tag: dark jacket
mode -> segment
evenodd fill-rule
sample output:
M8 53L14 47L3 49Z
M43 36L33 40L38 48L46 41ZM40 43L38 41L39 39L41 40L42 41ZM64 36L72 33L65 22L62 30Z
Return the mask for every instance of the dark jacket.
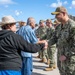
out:
M0 70L21 70L22 63L21 58L18 52L21 52L19 51L24 50L26 52L36 53L37 52L44 47L44 44L38 44L40 45L36 44L31 44L26 41L19 35L9 30L1 30L0 33Z

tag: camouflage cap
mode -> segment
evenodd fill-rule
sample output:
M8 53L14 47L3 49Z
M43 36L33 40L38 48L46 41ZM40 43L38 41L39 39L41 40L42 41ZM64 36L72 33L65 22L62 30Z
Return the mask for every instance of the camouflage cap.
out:
M46 22L51 22L52 24L52 20L51 19L47 19Z
M62 6L58 7L57 7L54 13L53 11L51 14L54 15L59 14L61 12L66 12L67 14L67 9L65 7Z
M40 20L39 23L41 23L45 22L45 20Z

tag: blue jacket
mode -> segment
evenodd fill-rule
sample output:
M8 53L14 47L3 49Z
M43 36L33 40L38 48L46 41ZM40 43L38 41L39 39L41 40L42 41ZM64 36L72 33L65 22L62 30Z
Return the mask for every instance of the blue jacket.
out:
M25 25L27 26L22 26L17 32L19 35L24 36L22 37L30 43L34 43L33 44L37 42L38 40L33 29L32 29L30 25ZM21 51L21 55L24 57L31 57L32 55L32 54L27 52Z

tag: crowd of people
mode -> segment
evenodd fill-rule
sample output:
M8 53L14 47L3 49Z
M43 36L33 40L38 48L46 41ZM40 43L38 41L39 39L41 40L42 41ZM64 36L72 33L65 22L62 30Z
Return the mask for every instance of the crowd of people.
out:
M68 13L66 8L62 6L58 7L57 7L55 11L50 14L55 15L55 20L53 23L51 19L44 20L40 20L39 23L39 25L36 25L36 22L34 18L33 17L29 17L27 20L27 22L21 21L17 22L12 16L8 16L2 17L2 20L0 24L2 29L1 31L0 29L0 75L31 75L33 70L33 66L32 53L34 53L38 52L38 56L35 58L40 58L40 62L47 63L45 64L50 65L47 67L43 69L46 71L51 71L57 68L58 67L60 74L61 75L75 75L75 22L71 19L69 18ZM56 51L57 49L57 64L56 64L54 56ZM19 25L19 29L17 31L16 27L16 23L20 24ZM39 27L36 27L37 26Z

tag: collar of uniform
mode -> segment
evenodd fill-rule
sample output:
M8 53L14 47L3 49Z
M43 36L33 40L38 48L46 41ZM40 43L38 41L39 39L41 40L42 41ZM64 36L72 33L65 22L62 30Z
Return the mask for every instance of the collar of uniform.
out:
M63 28L67 28L68 25L70 21L70 19L63 25L62 23L61 26Z

